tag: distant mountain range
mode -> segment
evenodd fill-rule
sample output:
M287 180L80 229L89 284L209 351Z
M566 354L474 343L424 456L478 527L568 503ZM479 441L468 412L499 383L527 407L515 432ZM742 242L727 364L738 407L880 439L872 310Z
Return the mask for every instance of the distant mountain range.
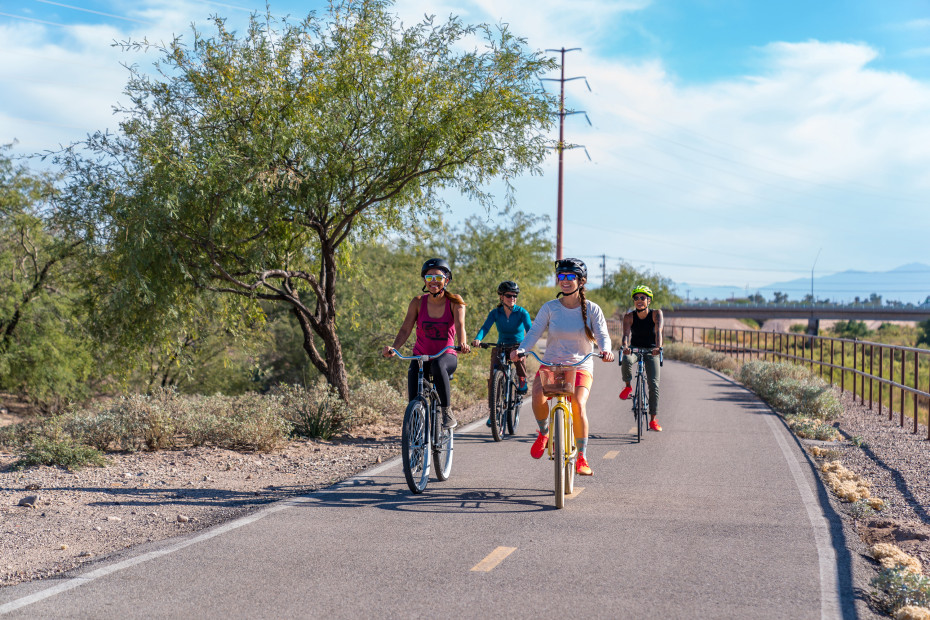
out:
M895 300L905 303L921 304L930 297L930 265L915 262L884 272L870 272L850 270L823 276L817 276L812 280L815 299L842 302L853 302L856 297L866 302L872 294L881 295L882 301ZM772 300L776 292L787 294L789 300L798 301L811 293L811 278L799 278L794 280L773 283L762 287L746 289L742 286L693 286L684 282L675 284L676 293L684 299L697 300L701 299L720 300L732 298L744 298L758 292L768 301Z

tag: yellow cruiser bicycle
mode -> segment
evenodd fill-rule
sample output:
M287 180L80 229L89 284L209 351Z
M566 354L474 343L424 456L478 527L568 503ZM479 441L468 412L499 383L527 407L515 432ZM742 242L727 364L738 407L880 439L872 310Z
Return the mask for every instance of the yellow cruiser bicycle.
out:
M543 361L534 351L529 351L540 363L539 375L544 395L550 399L549 420L550 437L547 448L549 459L554 461L555 506L560 509L564 507L566 495L571 495L573 490L577 452L573 430L572 413L569 397L574 394L577 367L593 356L603 357L604 353L589 353L581 360L573 364L550 364Z

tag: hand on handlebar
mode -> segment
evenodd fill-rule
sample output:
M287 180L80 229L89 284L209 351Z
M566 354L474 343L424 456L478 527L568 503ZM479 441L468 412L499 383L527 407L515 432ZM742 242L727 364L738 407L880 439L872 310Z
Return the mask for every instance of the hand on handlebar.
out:
M613 351L608 350L607 351L603 351L600 356L604 362L610 362L614 361L615 358L612 352Z
M474 347L478 347L481 345L481 341L477 339L476 339L472 341L471 346Z
M386 358L389 358L395 356L394 348L390 346L385 346L383 350L382 351L382 356Z
M521 349L513 349L510 354L510 360L514 362L518 362L525 357L525 352Z

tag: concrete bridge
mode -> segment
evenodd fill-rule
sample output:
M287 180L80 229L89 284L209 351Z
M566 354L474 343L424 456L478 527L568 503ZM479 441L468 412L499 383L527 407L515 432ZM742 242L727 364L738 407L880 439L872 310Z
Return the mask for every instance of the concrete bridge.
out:
M782 304L696 303L687 303L664 308L663 312L670 318L750 318L760 322L769 319L808 319L808 333L816 334L819 328L819 321L826 319L866 321L867 320L890 321L922 321L930 319L930 307L909 305L889 306L858 304L813 304L791 303Z

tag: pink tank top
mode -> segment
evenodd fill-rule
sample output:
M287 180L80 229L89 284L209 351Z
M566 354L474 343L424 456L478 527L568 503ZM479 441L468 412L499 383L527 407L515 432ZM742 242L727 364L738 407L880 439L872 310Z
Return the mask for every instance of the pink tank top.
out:
M421 302L417 317L416 338L413 350L413 355L434 355L445 347L454 345L455 328L451 302L447 297L443 316L437 319L429 316L427 307L428 295L421 296ZM456 354L455 350L446 353Z

